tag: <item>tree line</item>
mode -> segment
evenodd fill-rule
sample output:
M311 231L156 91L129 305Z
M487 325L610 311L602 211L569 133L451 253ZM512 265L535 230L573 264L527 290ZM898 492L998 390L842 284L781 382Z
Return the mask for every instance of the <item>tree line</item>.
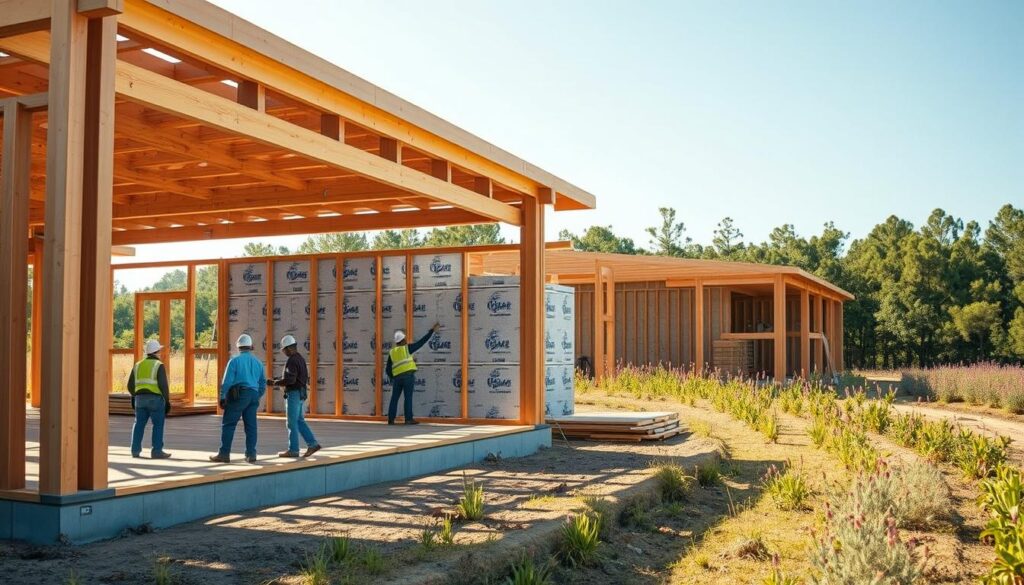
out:
M983 228L977 221L964 221L936 208L918 228L909 221L892 215L873 227L865 237L850 241L850 235L828 221L820 234L803 237L789 223L773 229L764 243L745 243L742 233L728 216L719 223L709 246L692 242L673 208L659 208L660 223L647 229L651 247L644 249L629 238L617 236L611 226L594 226L579 235L563 230L559 238L571 240L577 250L751 262L797 266L851 292L857 299L844 305L846 363L854 367L885 368L985 361L1020 362L1024 357L1024 210L1007 204Z
M686 226L673 208L660 208L658 224L646 229L647 247L615 233L611 225L593 226L578 234L563 230L559 239L571 240L577 250L632 254L643 254L798 266L853 293L857 299L845 304L845 343L847 363L854 367L879 368L985 361L1020 362L1024 357L1024 209L1005 204L985 226L951 216L941 209L934 210L920 226L892 215L857 240L828 221L818 235L801 236L790 223L774 228L763 243L748 242L730 217L718 223L710 244L695 243L686 234ZM310 236L294 250L261 242L246 244L245 255L256 256L505 243L496 224L417 230L389 230L373 233L341 233ZM197 346L210 348L216 341L217 267L211 266L197 269L196 314ZM134 296L124 285L115 282L114 333L116 347L134 347ZM176 269L145 290L184 290L185 271ZM184 338L184 306L174 305L171 317L173 345L180 347ZM156 331L158 316L154 307L147 307L144 315L145 331Z

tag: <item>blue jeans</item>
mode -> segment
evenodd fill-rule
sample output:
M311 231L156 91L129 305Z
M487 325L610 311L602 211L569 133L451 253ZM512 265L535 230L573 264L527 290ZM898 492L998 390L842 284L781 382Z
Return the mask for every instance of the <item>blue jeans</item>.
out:
M388 412L388 421L393 423L396 417L399 397L404 393L404 415L407 422L413 420L413 414L412 410L415 374L415 370L395 376L392 380L393 389Z
M147 422L151 419L153 424L152 435L152 447L151 454L157 454L163 452L163 437L165 418L165 401L162 395L155 394L148 392L140 392L134 397L135 407L135 421L132 434L131 449L132 455L137 456L141 454L142 448L142 442Z
M288 434L288 450L292 452L297 452L299 448L299 434L301 434L308 448L318 444L312 431L304 419L305 401L300 399L300 391L294 391L286 392L286 415Z
M222 423L221 446L219 455L229 458L235 429L240 418L243 422L246 439L245 457L256 457L257 435L257 414L261 394L251 389L242 389L238 401L227 400L225 405Z

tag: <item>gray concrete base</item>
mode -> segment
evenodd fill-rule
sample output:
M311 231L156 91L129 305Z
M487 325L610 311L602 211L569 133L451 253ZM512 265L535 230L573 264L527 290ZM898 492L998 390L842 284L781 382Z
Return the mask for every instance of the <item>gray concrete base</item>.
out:
M376 483L400 480L442 471L481 461L491 452L505 458L526 456L551 445L551 429L544 424L533 429L507 435L426 448L418 450L290 470L284 470L257 476L123 496L114 496L109 491L75 494L74 499L48 503L39 503L0 499L0 539L21 540L39 544L71 543L80 544L116 537L126 530L148 525L154 528L164 528L203 518L327 495Z

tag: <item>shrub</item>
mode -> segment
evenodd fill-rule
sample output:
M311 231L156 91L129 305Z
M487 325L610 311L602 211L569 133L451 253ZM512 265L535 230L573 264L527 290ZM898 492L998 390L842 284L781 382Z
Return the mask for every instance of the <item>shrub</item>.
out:
M712 462L696 466L695 471L695 477L698 485L705 488L721 483L721 470L719 461L715 458Z
M858 471L869 470L873 468L880 457L879 453L872 445L862 430L845 425L838 431L833 433L826 442L826 447L835 454L847 469Z
M979 479L987 477L994 473L995 469L1006 461L1008 449L1011 440L1007 437L990 438L963 430L957 449L953 455L953 461L968 479Z
M363 564L367 572L372 575L378 575L384 572L385 564L384 558L381 552L376 547L369 547L364 550L363 559L362 558Z
M608 538L608 531L610 530L612 509L610 504L604 497L598 496L584 496L583 503L586 508L588 513L598 521L600 536L604 538Z
M795 472L791 469L787 469L782 473L775 465L771 465L762 480L763 489L771 498L777 507L782 510L796 510L805 508L807 499L811 496L811 491L806 481L801 474Z
M457 507L460 517L466 520L474 521L479 520L483 517L484 511L484 491L482 485L478 485L475 481L467 479L463 472L463 486L464 490Z
M454 546L455 542L454 535L454 527L451 518L445 517L441 523L441 528L437 535L437 540L442 545L448 547Z
M569 518L566 523L562 526L560 550L564 562L574 567L589 565L597 557L597 550L600 543L599 534L600 529L599 522L588 514L579 514Z
M688 425L691 431L694 434L700 437L707 438L712 435L712 425L706 421L695 420L689 422Z
M861 473L854 481L849 492L838 500L835 514L846 517L860 513L872 517L891 517L898 528L924 526L947 513L952 506L949 489L940 473L934 466L920 462L906 463L898 467L891 467L879 460L875 469L869 473Z
M904 415L896 415L892 420L887 433L895 442L905 447L916 448L920 441L920 437L921 429L924 424L924 417L919 414L913 413Z
M762 415L758 423L758 429L769 443L776 443L778 439L779 429L778 418L775 413Z
M81 585L82 581L75 570L71 569L67 577L64 582L64 585Z
M772 560L772 572L762 581L762 585L798 585L799 581L796 577L788 576L783 573L780 568L778 555L773 555Z
M819 448L823 447L829 436L829 428L822 417L816 415L808 429L808 433L814 445Z
M896 585L912 585L921 578L926 558L913 541L905 543L900 540L895 520L890 516L864 513L859 509L854 509L851 514L841 515L828 510L824 535L818 540L811 557L811 564L815 571L810 582L817 585L855 585L873 583L882 583Z
M327 547L323 545L318 548L317 553L311 554L307 554L305 562L301 568L301 572L305 585L329 585L329 580L328 573L329 557Z
M523 556L520 560L513 564L510 569L510 575L506 578L505 585L547 585L551 583L551 567L549 563L538 567L530 556Z
M654 526L651 518L650 511L653 503L643 498L634 498L631 502L622 508L619 517L619 524L630 528L647 531L653 530Z
M337 564L342 564L350 558L352 552L350 538L346 535L335 537L330 540L328 544L331 561Z
M675 463L666 463L658 466L655 475L658 484L659 492L663 500L669 502L682 500L686 495L690 488L693 479L685 475L682 467Z
M932 462L943 462L948 460L955 450L960 434L957 427L946 419L936 421L924 421L919 429L917 450Z
M155 560L153 571L154 581L155 585L170 585L172 581L172 577L170 564L168 560L163 558Z

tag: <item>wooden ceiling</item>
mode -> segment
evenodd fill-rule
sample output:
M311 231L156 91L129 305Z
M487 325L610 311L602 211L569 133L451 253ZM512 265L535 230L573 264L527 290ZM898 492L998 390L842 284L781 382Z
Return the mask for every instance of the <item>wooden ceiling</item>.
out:
M113 214L114 244L125 244L266 234L301 233L491 222L497 217L517 218L510 212L499 215L431 196L430 191L401 187L308 155L239 132L182 115L118 91L115 115ZM118 35L118 68L133 73L153 73L183 88L183 102L214 96L212 108L227 99L284 122L288 126L332 138L355 149L457 187L492 203L488 209L517 209L524 197L535 196L505 185L493 177L466 168L337 115L309 105L271 87L249 79L122 25ZM47 92L49 32L39 31L0 40L0 99ZM34 114L30 222L35 229L43 225L45 200L46 113ZM155 10L144 3L128 1L124 18L134 6Z

